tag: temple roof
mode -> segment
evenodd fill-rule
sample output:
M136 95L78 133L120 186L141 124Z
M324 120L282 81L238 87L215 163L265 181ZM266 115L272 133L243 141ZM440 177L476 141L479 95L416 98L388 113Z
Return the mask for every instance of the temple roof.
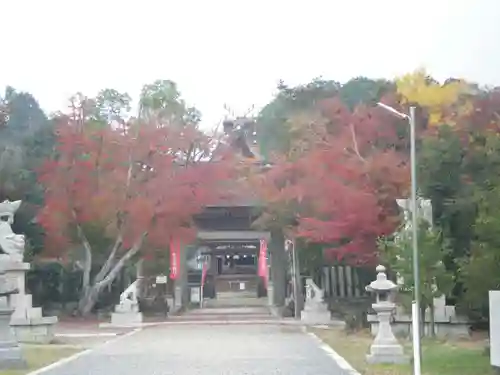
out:
M245 160L254 160L256 164L262 164L264 161L259 152L259 147L257 142L256 123L255 119L246 117L241 117L234 119L227 119L223 121L224 136L223 143L228 146L240 157ZM217 204L211 205L212 207L229 206L236 206L247 207L258 206L259 202L254 192L249 187L244 184L239 184L238 181L231 181L228 190L233 194L228 194L227 198L223 199Z
M245 158L249 158L253 159L262 160L257 142L256 123L255 119L246 117L240 117L233 120L229 119L224 120L223 125L224 133L229 144L238 154Z

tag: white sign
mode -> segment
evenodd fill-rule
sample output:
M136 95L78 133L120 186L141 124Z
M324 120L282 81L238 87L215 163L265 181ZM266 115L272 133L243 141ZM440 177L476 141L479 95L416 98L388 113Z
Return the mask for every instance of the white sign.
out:
M500 291L489 291L489 300L490 322L490 358L492 366L500 367Z
M245 290L245 283L241 282L239 284L239 289L241 290Z
M192 287L190 291L191 292L191 296L190 301L193 303L199 303L201 298L200 293L200 288L198 287Z
M156 276L156 284L167 284L167 276L163 275L160 275Z

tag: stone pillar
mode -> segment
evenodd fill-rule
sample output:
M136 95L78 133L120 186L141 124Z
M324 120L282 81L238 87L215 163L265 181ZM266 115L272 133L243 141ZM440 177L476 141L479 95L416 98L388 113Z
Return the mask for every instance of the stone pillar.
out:
M23 357L22 353L11 328L10 327L10 321L13 310L7 302L4 296L0 308L0 369L22 369L27 367L27 364Z
M286 272L288 263L285 251L285 241L283 233L279 230L271 231L271 238L268 245L270 250L271 258L271 275L273 290L273 304L276 306L281 307L285 305L286 289Z
M178 277L175 281L174 286L174 310L178 310L187 306L190 298L189 293L187 273L188 271L187 263L188 253L190 250L190 245L186 245L181 243L179 258L179 262L180 266L178 272Z
M144 259L140 258L136 264L136 280L138 280L137 285L137 297L139 301L140 301L143 296L146 285L144 285Z
M500 374L500 290L496 291L489 291L489 302L490 324L490 362L494 369Z
M208 270L208 273L213 275L216 276L217 276L218 272L217 267L218 267L218 263L217 256L213 254L212 254L210 258L210 266Z
M14 310L13 315L12 313L13 318L17 318L26 319L26 311L32 307L31 299L31 295L26 295L25 281L25 277L26 273L30 268L30 263L14 262L9 264L8 276L14 278L18 289L17 293L9 296L9 302L11 306Z

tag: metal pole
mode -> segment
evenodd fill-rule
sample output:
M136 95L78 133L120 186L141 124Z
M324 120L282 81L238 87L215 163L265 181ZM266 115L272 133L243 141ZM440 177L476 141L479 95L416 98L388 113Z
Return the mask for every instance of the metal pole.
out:
M204 298L204 288L203 284L200 288L200 298L199 307L202 308L203 308Z
M412 234L414 286L414 309L413 320L414 330L413 339L414 353L419 353L414 359L414 371L419 371L414 373L414 375L420 375L420 367L422 355L421 353L420 326L420 273L419 269L418 234L418 217L417 194L417 167L416 152L415 107L410 107L409 123L410 127L411 159L411 184L412 218Z
M296 284L297 286L296 279L295 258L295 245L294 241L289 240L291 241L288 241L288 246L291 246L291 254L292 265L291 267L293 292L294 302L294 317L297 318L296 314L297 310L297 295Z

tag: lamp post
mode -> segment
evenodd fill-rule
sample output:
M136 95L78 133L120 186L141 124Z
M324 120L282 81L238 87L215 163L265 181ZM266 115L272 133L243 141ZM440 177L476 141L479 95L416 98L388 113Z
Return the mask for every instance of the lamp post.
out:
M417 236L418 232L417 207L417 202L416 155L415 117L415 106L410 107L409 115L398 111L392 107L378 101L377 105L385 110L402 119L408 120L410 128L410 152L411 174L411 196L412 218L412 247L414 283L414 300L412 304L413 347L414 359L414 375L421 375L421 353L420 330L420 280L418 244Z

